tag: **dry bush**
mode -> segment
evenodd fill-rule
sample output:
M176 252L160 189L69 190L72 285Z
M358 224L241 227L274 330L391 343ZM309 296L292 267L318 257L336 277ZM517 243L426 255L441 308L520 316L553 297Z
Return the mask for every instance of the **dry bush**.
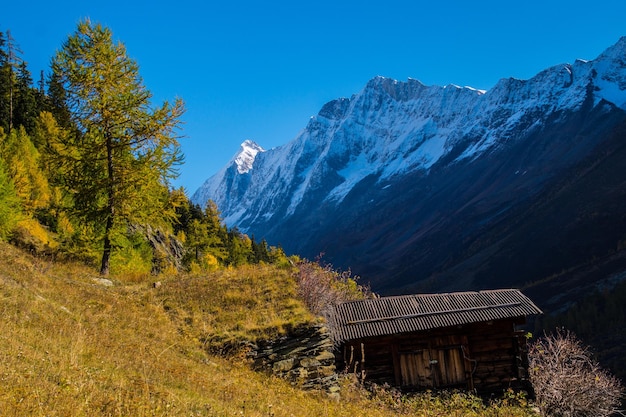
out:
M298 264L297 285L298 283L298 294L310 311L315 314L326 317L331 313L332 307L341 302L373 297L373 293L368 288L358 284L358 277L352 275L350 270L341 272L333 269L331 265L327 265L323 266L318 263L304 260Z
M590 416L599 417L612 415L618 411L623 393L623 388L620 381L601 368L597 362L593 360L588 349L569 331L559 331L539 339L529 346L530 379L535 392L537 404L543 416L576 417Z

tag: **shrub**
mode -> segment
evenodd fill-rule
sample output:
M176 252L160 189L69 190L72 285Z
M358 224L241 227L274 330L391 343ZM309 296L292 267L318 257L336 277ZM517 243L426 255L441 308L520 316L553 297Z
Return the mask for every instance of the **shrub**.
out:
M589 350L570 331L559 331L539 339L529 346L529 375L536 397L537 404L543 416L560 417L573 417L592 416L596 417L609 416L616 412L623 394L623 388L620 381L601 368L597 362L591 358Z
M366 298L374 296L369 289L358 284L358 277L352 275L350 270L346 271L340 272L333 269L331 265L322 266L318 263L304 260L298 264L297 282L298 286L298 294L310 311L315 314L327 317L333 306L341 302Z

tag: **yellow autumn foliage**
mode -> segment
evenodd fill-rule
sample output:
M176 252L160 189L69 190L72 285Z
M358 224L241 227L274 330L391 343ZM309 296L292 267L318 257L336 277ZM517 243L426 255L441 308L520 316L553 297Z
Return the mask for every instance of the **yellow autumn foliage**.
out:
M18 222L15 230L13 234L13 240L17 242L20 246L28 248L39 253L43 253L57 249L59 245L52 233L42 226L39 222L32 218L24 218Z
M16 193L21 202L25 212L28 214L34 214L35 210L47 207L51 199L51 193L49 184L47 179L39 165L40 154L35 147L24 129L20 128L12 131L9 135L0 132L0 157L4 160L9 176L13 182Z

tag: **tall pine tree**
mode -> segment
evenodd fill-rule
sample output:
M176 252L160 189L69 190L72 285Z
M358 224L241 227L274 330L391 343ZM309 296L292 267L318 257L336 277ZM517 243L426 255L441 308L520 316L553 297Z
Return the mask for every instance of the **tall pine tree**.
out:
M7 124L9 134L14 127L14 118L16 98L16 75L23 61L21 57L22 52L8 29L0 46L4 47L4 53L0 60L4 59L5 61L2 66L2 74L3 82L6 82L6 86L8 97L3 97L4 99L8 99L8 116Z
M69 189L73 192L75 208L82 218L97 226L101 225L102 253L100 272L106 276L109 272L113 237L116 229L132 224L158 225L159 220L164 221L163 210L168 200L169 180L176 175L175 166L181 162L182 157L175 133L184 110L183 102L179 99L173 104L166 102L154 109L150 102L151 94L142 83L137 63L127 56L125 47L120 43L114 43L110 29L86 20L79 23L76 32L68 38L52 61L53 78L64 91L62 95L78 130L75 135L67 135L64 145L58 147L58 160Z
M5 32L0 32L0 125L6 133L9 131L10 111L10 87L12 82L7 49L7 42Z
M30 135L34 132L38 115L41 109L37 101L37 90L32 85L33 81L26 62L22 61L17 70L16 83L15 87L13 111L13 127L16 128L22 125L26 130Z

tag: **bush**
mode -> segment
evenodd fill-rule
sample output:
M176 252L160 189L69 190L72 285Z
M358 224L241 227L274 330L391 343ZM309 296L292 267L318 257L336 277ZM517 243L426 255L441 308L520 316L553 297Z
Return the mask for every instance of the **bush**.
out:
M297 280L299 297L303 300L309 311L317 315L327 317L335 305L341 302L374 297L373 293L369 289L358 284L358 277L352 275L350 271L346 271L340 272L333 269L331 265L322 266L318 263L304 260L297 265L298 269Z
M620 404L623 393L621 382L600 367L598 363L592 359L588 348L582 345L580 341L569 331L559 331L539 339L529 346L529 375L536 397L537 404L543 416L575 417L590 416L598 417L609 416L617 412L617 408Z

